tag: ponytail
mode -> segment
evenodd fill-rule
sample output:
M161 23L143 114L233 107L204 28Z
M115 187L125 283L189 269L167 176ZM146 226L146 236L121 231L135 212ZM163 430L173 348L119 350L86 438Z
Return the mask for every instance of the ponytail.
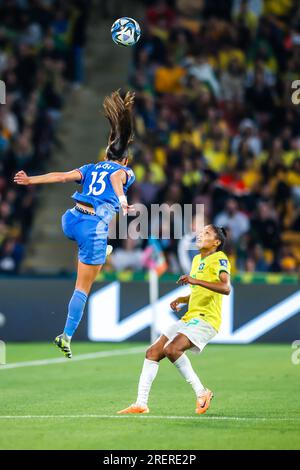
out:
M110 95L105 97L103 104L105 117L109 120L111 129L106 153L108 159L113 160L121 161L125 156L128 146L133 141L133 133L132 110L135 96L134 92L127 92L124 98L121 97L119 89Z

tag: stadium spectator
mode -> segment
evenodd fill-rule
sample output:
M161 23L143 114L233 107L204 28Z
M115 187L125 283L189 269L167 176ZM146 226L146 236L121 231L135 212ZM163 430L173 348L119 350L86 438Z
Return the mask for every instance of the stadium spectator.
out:
M275 210L266 202L260 202L257 209L256 213L252 219L251 224L251 233L253 238L256 242L261 244L264 248L268 248L276 252L279 247L280 241L279 233L278 216Z
M228 199L226 205L225 210L216 216L214 223L219 226L222 226L226 228L230 229L231 234L233 242L237 242L241 236L249 230L249 221L247 216L239 210L237 201L234 199Z

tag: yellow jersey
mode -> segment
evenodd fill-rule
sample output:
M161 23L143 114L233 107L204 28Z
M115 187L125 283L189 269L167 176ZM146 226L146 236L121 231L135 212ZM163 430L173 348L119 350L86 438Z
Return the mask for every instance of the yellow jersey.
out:
M218 332L221 324L221 316L222 298L223 294L217 293L201 286L194 285L190 285L191 289L191 293L188 306L188 310L182 318L183 322L187 322L198 317L211 324L212 327ZM225 253L221 251L217 251L217 252L202 258L200 253L193 258L190 276L199 280L203 280L209 282L218 282L220 273L223 271L230 274L230 263Z

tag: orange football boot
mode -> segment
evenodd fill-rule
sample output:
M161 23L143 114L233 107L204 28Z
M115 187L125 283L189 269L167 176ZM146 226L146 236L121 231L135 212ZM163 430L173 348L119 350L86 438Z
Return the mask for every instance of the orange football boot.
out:
M146 406L135 404L133 404L126 408L117 412L117 414L144 414L149 413L149 409L148 406Z
M196 411L195 409L196 414L203 414L206 412L210 405L211 401L213 397L213 392L207 389L206 389L204 393L200 396L197 398L196 407Z

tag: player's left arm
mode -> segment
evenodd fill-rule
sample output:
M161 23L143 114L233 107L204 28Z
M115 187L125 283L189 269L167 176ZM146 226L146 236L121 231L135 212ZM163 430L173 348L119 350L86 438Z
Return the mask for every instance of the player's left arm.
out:
M231 290L230 278L230 274L224 270L219 273L219 282L210 282L196 279L188 275L184 275L179 278L177 282L178 284L183 285L187 284L196 285L206 288L214 292L219 293L225 295L229 295Z
M126 183L127 177L125 170L121 169L111 174L110 179L113 189L118 198L123 211L124 216L125 215L129 212L134 210L134 206L132 205L128 205L127 198L124 193L124 191L123 187Z
M36 176L28 176L27 173L22 170L16 173L14 178L14 182L19 185L43 184L50 183L62 183L79 181L81 178L81 174L79 170L75 169L68 172L54 172Z

